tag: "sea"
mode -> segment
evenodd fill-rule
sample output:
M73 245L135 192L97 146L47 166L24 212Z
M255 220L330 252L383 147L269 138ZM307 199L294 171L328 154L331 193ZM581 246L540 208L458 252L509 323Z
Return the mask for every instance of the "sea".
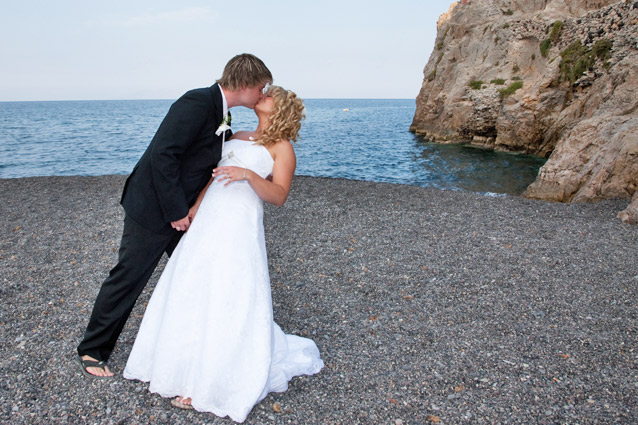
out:
M306 115L295 150L297 155L297 175L404 184L451 190L473 191L496 196L521 195L527 186L534 181L545 160L534 156L495 152L462 144L448 145L434 143L409 131L416 105L414 99L306 99ZM173 100L93 100L89 101L52 101L0 102L0 179L39 176L92 176L130 173L149 143ZM231 109L233 130L250 130L256 127L257 120L252 110L240 107Z

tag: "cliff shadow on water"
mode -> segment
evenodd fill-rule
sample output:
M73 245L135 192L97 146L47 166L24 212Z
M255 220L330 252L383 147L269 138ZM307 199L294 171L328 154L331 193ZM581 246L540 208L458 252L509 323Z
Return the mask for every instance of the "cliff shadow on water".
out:
M442 189L463 190L493 194L503 194L520 196L535 179L541 166L545 163L546 159L531 155L500 152L463 143L451 144L442 144L436 143L423 136L415 136L415 176L419 181L419 185L424 186L436 187Z

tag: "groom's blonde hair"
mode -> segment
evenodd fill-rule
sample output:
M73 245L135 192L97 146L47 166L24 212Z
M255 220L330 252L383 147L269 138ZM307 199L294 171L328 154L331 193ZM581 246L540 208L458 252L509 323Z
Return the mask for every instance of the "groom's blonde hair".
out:
M264 84L271 84L273 80L271 73L262 60L251 54L245 53L233 57L225 66L222 77L217 81L223 88L232 91L254 87Z

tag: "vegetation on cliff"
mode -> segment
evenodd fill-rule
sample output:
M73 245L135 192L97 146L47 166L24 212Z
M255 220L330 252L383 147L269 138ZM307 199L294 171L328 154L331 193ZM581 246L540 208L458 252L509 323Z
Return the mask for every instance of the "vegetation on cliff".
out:
M507 88L503 89L499 89L498 92L501 99L510 95L514 93L519 89L523 87L523 81L519 81L512 82Z
M572 43L565 49L561 53L560 74L562 79L568 81L572 84L582 76L587 70L591 70L597 59L603 61L606 68L610 65L605 60L609 59L612 46L611 40L604 38L597 41L592 48L585 47L579 40Z

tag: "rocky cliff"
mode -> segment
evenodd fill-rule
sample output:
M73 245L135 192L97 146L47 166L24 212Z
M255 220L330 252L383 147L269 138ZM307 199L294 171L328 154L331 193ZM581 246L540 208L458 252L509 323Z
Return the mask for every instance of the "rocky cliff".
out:
M440 17L435 47L425 68L423 85L417 99L417 109L410 129L435 141L445 143L465 142L497 150L533 154L549 158L525 193L526 197L565 202L575 202L615 198L633 198L629 207L618 215L624 222L638 223L638 162L638 1L573 0L463 0L452 4L449 11Z

